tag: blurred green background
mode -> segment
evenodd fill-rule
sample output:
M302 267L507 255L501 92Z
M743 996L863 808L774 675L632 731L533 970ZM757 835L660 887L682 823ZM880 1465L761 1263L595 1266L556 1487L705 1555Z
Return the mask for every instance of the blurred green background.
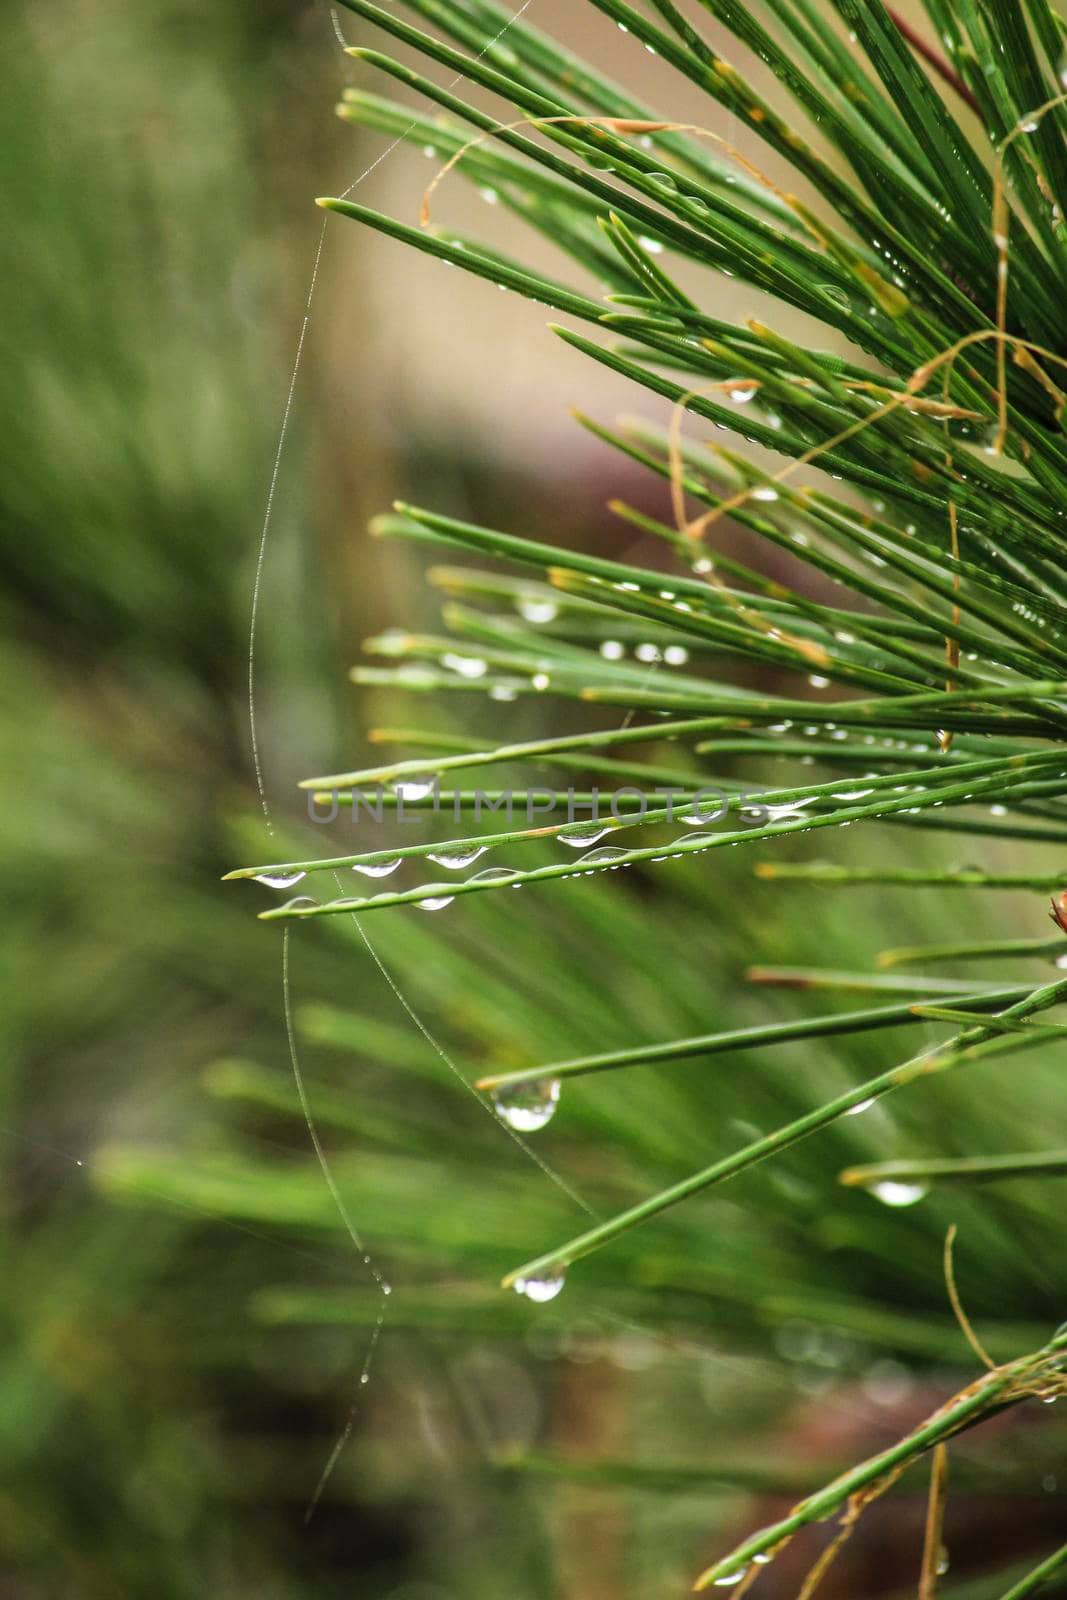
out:
M383 1297L347 1238L311 1155L288 1069L277 930L254 920L269 892L217 881L224 869L266 852L246 733L248 624L257 542L320 220L311 196L338 190L379 153L331 113L346 75L325 5L84 1L59 12L11 0L3 137L2 507L3 1003L0 1007L0 1590L6 1598L365 1596L393 1600L644 1600L683 1593L702 1560L781 1503L893 1437L974 1374L944 1294L939 1250L947 1221L960 1222L960 1291L996 1356L1020 1353L1062 1319L1066 1278L1055 1193L1021 1181L893 1213L832 1183L838 1167L874 1157L1048 1144L1054 1064L977 1068L973 1096L948 1081L836 1129L592 1259L553 1305L538 1309L496 1288L501 1272L575 1229L576 1209L465 1088L481 1071L798 1013L805 997L740 986L749 961L866 966L882 946L952 933L962 908L872 892L803 908L797 891L752 883L744 860L463 903L437 919L406 911L373 921L374 946L456 1068L430 1048L351 928L293 938L293 994L301 1056L345 1199L392 1294L366 1385L358 1383ZM325 847L293 801L295 778L358 754L373 723L527 732L574 722L574 708L415 703L346 688L345 673L368 630L434 618L419 555L367 543L364 523L397 493L486 521L632 553L602 508L618 468L566 422L566 403L613 404L617 395L540 335L543 317L343 229L329 238L278 485L260 609L257 703L264 771L281 833ZM578 1082L535 1148L599 1209L624 1205L914 1047L916 1028L895 1043L836 1040ZM998 1594L998 1574L1063 1527L1067 1487L1050 1418L1025 1415L964 1446L947 1530L959 1595ZM924 1484L910 1480L865 1522L825 1594L904 1594L915 1584ZM373 199L414 213L429 167L404 150L367 184ZM1041 933L1039 907L1002 902L997 932ZM304 1521L318 1476L352 1412L353 1431L314 1515ZM541 25L574 25L570 7L545 2ZM792 1592L778 1567L767 1595Z

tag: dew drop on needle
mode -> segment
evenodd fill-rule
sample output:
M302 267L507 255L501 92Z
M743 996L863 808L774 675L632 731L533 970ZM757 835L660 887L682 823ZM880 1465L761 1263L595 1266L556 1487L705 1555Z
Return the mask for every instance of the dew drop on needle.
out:
M487 851L488 846L480 845L471 847L437 851L427 853L427 859L450 870L460 870L472 864Z
M434 779L423 781L407 780L394 784L394 793L404 801L418 801L428 796L434 791Z
M580 849L584 846L594 844L612 831L612 826L594 823L580 825L560 830L557 836L561 842L575 849Z
M881 1181L870 1186L870 1193L885 1205L897 1208L910 1206L923 1199L928 1192L928 1186L924 1184L917 1184L894 1181Z
M257 874L255 881L275 889L282 890L292 887L303 879L307 874L302 870L289 873L282 872Z
M559 1078L546 1078L499 1089L492 1094L493 1107L500 1119L514 1131L525 1133L537 1131L547 1125L554 1115L560 1099L561 1086Z
M352 870L368 877L378 878L388 876L399 867L401 858L397 857L382 861L354 863Z
M515 1280L514 1287L516 1292L535 1303L545 1303L555 1298L562 1290L565 1280L565 1273L561 1270Z

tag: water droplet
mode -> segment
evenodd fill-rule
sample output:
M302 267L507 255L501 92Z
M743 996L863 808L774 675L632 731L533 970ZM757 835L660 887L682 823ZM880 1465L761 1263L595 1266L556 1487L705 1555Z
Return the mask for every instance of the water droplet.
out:
M664 651L664 659L668 665L683 665L689 661L689 651L684 647L670 644Z
M729 804L726 796L718 796L713 799L699 800L694 805L679 813L678 819L687 827L699 827L711 822L721 821L729 812Z
M418 907L427 911L435 911L445 908L456 898L452 895L437 895L427 897L416 902Z
M543 691L549 687L550 683L550 678L548 674L543 672L539 672L534 674L531 680L532 687L536 690Z
M1057 968L1061 970L1067 970L1067 951L1057 956L1054 963Z
M816 674L811 674L808 678L808 682L811 687L819 689L825 688L829 686L830 680L824 676Z
M487 203L491 205L496 205L498 198L496 191L492 188L487 186L479 189L479 193L482 199Z
M1017 129L1020 133L1029 134L1037 131L1040 124L1039 119L1031 115L1021 118L1017 125Z
M645 251L652 254L658 254L662 253L664 248L663 243L648 236L639 236L639 242Z
M717 842L714 835L704 833L684 836L685 854L699 854L702 850L710 847Z
M489 867L474 875L470 881L475 882L505 882L522 876L518 870L499 866Z
M255 881L275 889L283 890L292 887L306 876L306 872L301 870L290 873L266 873L256 875Z
M718 1587L724 1587L733 1586L739 1583L745 1576L748 1570L748 1566L744 1566L736 1570L725 1574L714 1579L714 1585Z
M870 1193L884 1204L893 1207L906 1207L916 1203L925 1197L928 1192L928 1186L924 1184L915 1184L892 1181L881 1181L870 1186Z
M751 498L758 501L767 502L773 502L779 499L779 492L770 485L761 485L752 491Z
M844 1114L849 1116L853 1116L861 1114L871 1108L876 1102L876 1097L872 1096L860 1102L856 1105L848 1109Z
M521 597L517 604L517 609L524 619L532 623L550 623L558 616L558 605L554 600L531 597Z
M565 1274L563 1270L548 1272L533 1277L516 1279L514 1285L515 1292L535 1303L545 1303L555 1298L562 1290L565 1280Z
M484 659L468 657L449 652L441 656L442 664L462 677L474 679L484 676L487 670L487 663Z
M612 831L612 825L597 821L587 823L570 825L559 831L557 838L563 843L572 848L579 849L586 845L594 844Z
M653 663L661 661L661 652L655 644L644 642L637 645L634 653L636 658L643 663Z
M286 902L280 909L287 911L299 910L316 906L320 903L311 896L298 896Z
M578 864L586 866L606 866L627 855L627 851L621 847L604 846L588 851L578 858Z
M395 783L393 787L395 794L404 801L417 801L433 793L435 779L423 780L408 780Z
M727 395L734 404L743 404L752 400L758 391L759 385L753 380L737 379L727 385Z
M353 864L352 870L367 876L376 878L388 876L400 867L401 857L395 857L384 861L359 863Z
M426 858L450 870L460 870L470 865L486 852L489 847L485 845L476 846L445 851L428 853Z
M839 286L828 284L822 284L818 286L823 296L839 308L846 311L851 310L851 301L846 291Z
M500 702L510 702L515 700L518 695L517 689L508 685L496 685L489 689L489 696L492 700Z
M618 640L606 640L599 646L599 653L605 659L614 661L622 658L625 653L624 645Z
M526 1133L540 1130L553 1118L559 1102L561 1086L559 1078L546 1078L503 1088L492 1093L492 1105L497 1114L513 1131Z
M695 574L703 576L713 571L713 563L710 558L702 557L696 560L692 565L692 570Z
M741 815L743 820L755 824L800 821L806 820L800 807L806 802L796 801L781 804L749 805L742 808Z

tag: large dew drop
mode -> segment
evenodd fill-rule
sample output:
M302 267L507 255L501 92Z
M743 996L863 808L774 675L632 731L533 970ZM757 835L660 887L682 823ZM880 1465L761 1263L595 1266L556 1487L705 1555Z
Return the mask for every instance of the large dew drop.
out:
M560 830L557 836L561 842L575 849L594 844L612 831L614 825L594 821L589 823L569 826Z
M849 295L843 288L830 284L821 284L817 287L826 298L839 308L847 311L851 309L851 301Z
M306 876L306 872L301 869L291 873L266 873L256 875L255 881L275 889L282 890L292 887Z
M439 895L425 898L415 902L419 908L428 911L436 911L444 908L451 904L454 899L454 895Z
M586 852L579 858L578 865L583 867L612 866L617 863L621 858L625 858L628 852L624 848L615 846L603 846Z
M553 622L558 614L558 604L552 599L544 599L533 596L522 596L517 603L517 608L520 614L526 621L537 624Z
M697 801L679 814L678 820L688 827L699 827L722 820L729 812L729 801L724 795L712 800Z
M745 1576L748 1570L747 1565L714 1579L714 1585L718 1587L731 1587L739 1583Z
M488 664L484 659L463 656L449 651L442 656L442 664L463 677L473 679L483 677L488 669Z
M514 1288L517 1293L535 1303L545 1303L555 1298L562 1290L565 1280L565 1271L559 1270L525 1278L517 1278L514 1283Z
M522 874L516 869L511 869L500 866L486 868L471 877L471 882L493 882L502 883L519 878Z
M892 1181L882 1181L871 1185L870 1193L884 1204L893 1207L907 1207L923 1199L928 1192L928 1186L924 1184L915 1184Z
M366 876L376 878L388 876L399 867L401 858L396 857L382 861L357 863L353 864L352 870Z
M426 858L450 870L460 870L474 863L489 847L482 845L437 852L428 852Z
M394 784L394 792L402 801L413 802L426 798L433 792L435 780L431 779L425 781L418 781L408 780Z
M493 1108L504 1123L514 1131L526 1133L540 1130L551 1120L559 1103L561 1086L558 1078L547 1078L500 1089L492 1094Z

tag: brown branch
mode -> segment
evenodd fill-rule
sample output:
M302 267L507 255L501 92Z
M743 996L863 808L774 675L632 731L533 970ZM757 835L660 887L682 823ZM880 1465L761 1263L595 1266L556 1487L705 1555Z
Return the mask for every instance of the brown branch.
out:
M975 115L981 118L982 114L978 101L962 78L940 54L919 35L903 17L888 5L886 10L897 29L911 47L947 85L951 87Z
M943 1569L943 1529L948 1483L948 1451L944 1443L938 1443L933 1450L930 1484L918 1600L937 1600L938 1579Z

